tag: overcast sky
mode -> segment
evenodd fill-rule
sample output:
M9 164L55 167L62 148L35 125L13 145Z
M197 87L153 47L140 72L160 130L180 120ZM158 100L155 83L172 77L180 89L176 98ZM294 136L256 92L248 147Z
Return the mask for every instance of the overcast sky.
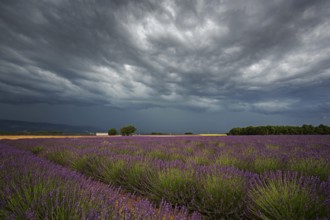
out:
M133 124L142 132L226 132L232 127L270 124L293 125L330 123L330 0L195 0L162 1L156 0L135 1L121 0L77 0L73 1L57 0L0 0L0 118L94 126L105 129L111 127L119 128L127 124Z

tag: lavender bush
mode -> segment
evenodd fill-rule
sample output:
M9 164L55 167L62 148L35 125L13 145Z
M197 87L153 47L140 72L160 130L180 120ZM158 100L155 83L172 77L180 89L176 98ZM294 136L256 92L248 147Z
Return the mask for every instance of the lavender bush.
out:
M245 217L245 206L244 201L246 196L245 187L245 183L247 179L247 175L237 170L230 168L222 168L215 171L201 176L198 181L200 186L197 198L194 202L195 208L197 210L209 218L214 219L240 219Z
M283 172L279 171L277 172L272 172L266 173L259 177L253 180L252 186L249 192L250 204L249 202L250 213L252 218L269 219L316 219L329 216L329 208L325 202L325 198L329 197L329 181L325 183L321 183L317 177L304 177L292 172Z

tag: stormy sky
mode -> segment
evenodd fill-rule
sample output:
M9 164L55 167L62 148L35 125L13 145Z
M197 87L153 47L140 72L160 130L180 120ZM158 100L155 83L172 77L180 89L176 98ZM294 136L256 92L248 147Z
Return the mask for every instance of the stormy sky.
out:
M142 132L225 132L234 127L252 125L275 125L330 124L330 1L326 0L184 0L171 1L147 0L77 0L73 1L57 0L0 0L0 118L44 122L64 123L75 125L89 125L104 129L112 127L119 128L124 125L133 124Z

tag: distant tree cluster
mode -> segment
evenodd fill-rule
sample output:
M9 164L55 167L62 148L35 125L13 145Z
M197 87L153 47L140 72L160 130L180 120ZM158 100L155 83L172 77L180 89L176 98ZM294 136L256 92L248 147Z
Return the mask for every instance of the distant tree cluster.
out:
M108 130L108 135L113 136L113 135L117 135L117 130L114 128L112 128Z
M231 129L228 134L231 135L291 135L318 134L324 135L325 134L330 134L330 126L326 126L326 125L321 124L318 126L308 125L304 125L300 127L298 126L250 126L241 128L239 127Z
M132 135L136 130L137 129L133 126L131 125L127 125L129 126L124 127L123 126L120 130L121 135L126 136Z
M137 130L136 129L134 126L130 125L123 127L120 129L120 134L123 136L129 136L133 134L135 134L133 133ZM117 130L114 128L112 128L108 130L108 135L113 136L118 134Z

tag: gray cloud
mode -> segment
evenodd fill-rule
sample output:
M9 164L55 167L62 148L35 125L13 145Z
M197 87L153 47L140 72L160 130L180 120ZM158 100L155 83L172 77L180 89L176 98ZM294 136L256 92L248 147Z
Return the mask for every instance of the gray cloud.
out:
M73 103L77 105L103 105L118 108L132 107L142 109L152 107L167 107L212 112L222 111L255 112L267 114L309 114L315 112L325 115L329 113L330 73L330 2L321 0L309 1L264 1L260 0L214 1L107 1L103 0L57 1L36 0L28 1L13 0L0 2L0 102L13 104L28 103L41 103L60 104Z

